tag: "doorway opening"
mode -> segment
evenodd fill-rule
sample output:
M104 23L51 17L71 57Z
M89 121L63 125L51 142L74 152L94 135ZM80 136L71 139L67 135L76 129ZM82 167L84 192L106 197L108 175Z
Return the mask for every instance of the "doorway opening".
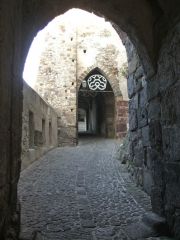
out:
M112 87L107 79L101 72L97 67L89 73L82 82L79 89L78 96L78 136L85 135L91 135L100 137L115 138L115 99Z

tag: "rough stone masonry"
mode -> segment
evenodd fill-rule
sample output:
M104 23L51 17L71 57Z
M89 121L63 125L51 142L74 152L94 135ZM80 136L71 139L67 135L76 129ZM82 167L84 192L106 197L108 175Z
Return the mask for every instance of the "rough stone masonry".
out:
M118 35L109 22L105 22L105 20L89 13L85 16L89 21L77 22L71 13L76 10L72 10L56 18L49 24L45 30L45 46L40 58L40 62L39 69L35 86L35 90L55 109L58 114L58 125L59 131L58 135L59 141L59 146L68 145L77 145L77 115L78 101L77 99L78 91L82 81L93 69L98 68L101 70L110 83L114 93L116 110L115 116L116 136L119 137L123 137L127 130L127 103L128 99L127 92L126 75L125 75L127 64L125 49ZM86 14L80 11L78 14Z
M148 166L153 182L150 193L152 201L153 210L165 216L169 225L171 232L176 236L176 240L180 238L180 215L179 211L180 207L180 176L179 151L180 147L179 128L179 98L180 94L179 87L179 68L180 56L179 41L180 4L179 0L157 0L153 1L139 0L103 1L99 0L93 1L73 0L75 1L57 0L50 1L32 0L27 1L19 0L0 0L0 50L1 56L0 61L1 65L0 72L0 141L1 145L0 152L0 212L0 239L18 239L20 223L19 218L19 207L17 193L17 187L20 170L22 111L22 73L26 55L34 36L51 20L56 16L62 14L69 9L76 7L101 14L112 21L117 30L120 28L126 32L134 45L137 52L146 75L146 91L147 99L146 106L140 107L140 98L138 98L138 106L134 104L134 111L131 111L130 116L135 119L139 118L139 122L133 121L136 125L131 133L138 133L131 137L133 160L136 147L140 147L144 154L143 162L139 163L144 172ZM135 77L129 79L135 90L136 84ZM134 93L132 99L132 104L137 102ZM146 134L140 135L146 126ZM143 88L138 95L143 94ZM146 120L141 121L141 117Z

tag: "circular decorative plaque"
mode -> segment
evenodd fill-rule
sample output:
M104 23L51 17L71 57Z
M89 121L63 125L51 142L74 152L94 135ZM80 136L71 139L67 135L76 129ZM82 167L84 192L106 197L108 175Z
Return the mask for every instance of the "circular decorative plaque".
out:
M105 90L107 85L107 81L106 78L99 74L95 74L95 75L90 76L87 81L88 83L89 89L94 91L97 90L101 90L101 91Z

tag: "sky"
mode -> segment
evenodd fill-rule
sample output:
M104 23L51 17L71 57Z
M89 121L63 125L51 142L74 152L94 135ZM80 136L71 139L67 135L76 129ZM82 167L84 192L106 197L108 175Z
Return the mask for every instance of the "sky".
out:
M26 60L23 74L23 78L29 85L33 87L35 83L38 70L39 63L41 54L43 50L45 47L44 31L40 31L34 39L29 50L29 52Z

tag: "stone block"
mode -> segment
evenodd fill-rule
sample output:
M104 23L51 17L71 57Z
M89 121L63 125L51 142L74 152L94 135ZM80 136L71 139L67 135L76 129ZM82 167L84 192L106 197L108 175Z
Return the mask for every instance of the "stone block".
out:
M167 128L162 128L163 144L163 148L164 154L166 161L172 161L170 162L180 161L180 141L179 143L180 135L180 128L176 127L171 127Z
M138 114L137 113L138 119L138 127L141 128L147 125L148 123L148 116L147 109L145 108L139 108L137 112Z
M129 110L133 110L133 109L137 110L138 108L139 94L137 94L129 100Z
M148 212L143 216L142 220L145 224L153 229L154 229L154 231L158 234L156 235L165 236L169 236L170 232L169 233L169 228L167 224L167 222L165 218L156 214L152 212Z
M127 36L125 43L127 53L128 61L129 62L132 60L135 49L134 46L128 37Z
M139 92L143 87L143 85L144 77L142 77L139 79L134 78L135 80L135 92Z
M116 131L119 132L127 132L127 124L125 123L123 124L122 122L121 124L117 124L117 128Z
M139 167L137 173L136 180L137 178L137 185L139 185L139 186L143 187L143 168L141 167Z
M154 185L153 186L151 190L151 200L152 208L154 212L160 215L163 215L164 211L164 207L163 196L162 188L158 186Z
M154 163L154 162L158 162L160 158L160 157L159 153L152 148L151 147L147 147L147 151L146 149L147 153L146 164L146 168L151 169Z
M118 113L118 116L122 117L127 116L127 114L128 110L124 108L120 109L117 109ZM111 116L113 112L113 108L111 112L110 110L108 113L105 114L109 114L110 112Z
M170 90L166 92L163 96L161 104L161 111L162 121L163 125L171 125L175 124L177 120L176 111L176 107L173 101L173 94L172 90Z
M137 117L137 113L136 110L130 110L129 113L129 127L130 131L133 131L137 129L138 125Z
M147 239L147 237L154 236L156 235L155 230L150 227L146 225L142 222L141 221L137 221L137 222L131 224L126 227L125 226L125 231L126 231L130 239L134 240L139 239Z
M162 95L161 110L162 120L163 124L170 125L176 124L180 126L180 110L179 106L180 98L180 80L177 84L168 89L167 90L163 96Z
M179 176L180 168L180 163L178 162L172 162L174 163L167 162L169 163L165 163L165 169L166 175L165 179L168 184L172 184L173 185L174 183L174 187L176 187L175 185L179 184L180 180L180 174ZM174 191L174 196L176 193L176 191ZM180 201L178 202L179 204L179 208L180 206ZM180 188L178 192L180 193ZM180 194L179 197L180 199Z
M158 97L159 93L159 81L157 77L155 75L154 77L148 80L147 81L147 99L148 101L156 97Z
M135 73L136 69L140 66L140 60L136 52L133 50L133 52L132 57L128 63L128 72L130 76L132 74Z
M174 128L173 132L170 133L171 138L170 139L172 148L171 149L171 160L174 161L180 161L180 128Z
M158 75L157 75L159 82L159 89L162 94L167 88L168 88L174 84L177 80L173 67L173 58L168 52L168 48L163 48L163 53L162 51L161 57L159 62L158 71Z
M147 87L146 84L140 92L139 95L139 107L143 108L144 107L147 105Z
M154 184L155 185L163 190L164 186L165 182L164 184L164 164L162 160L162 156L161 159L157 152L155 151L152 153L154 154L154 158L150 168L152 173Z
M151 146L155 147L156 150L160 151L162 148L162 130L160 121L156 121L156 120L154 121L150 121L149 125L150 137L150 142Z
M152 175L151 171L144 167L143 170L143 188L149 195L151 194L151 190L153 185L154 184Z
M161 115L161 111L160 100L159 98L154 98L156 99L152 99L149 103L147 108L148 110L148 118L151 120L159 120Z
M142 130L142 143L145 148L146 145L146 147L150 145L149 136L149 126L145 126L147 127L144 127L140 130Z
M120 108L122 107L127 108L128 106L128 101L126 101L118 100L116 103L117 107ZM112 101L114 99L110 99L112 103Z
M135 84L135 80L133 75L129 75L127 81L128 91L128 95L131 100L132 97L135 93L135 86L136 88Z
M144 71L142 66L139 66L136 71L135 74L135 78L138 79L144 76Z
M129 133L131 142L137 142L142 139L142 133L141 129L136 129L138 130Z
M143 166L144 158L144 149L141 141L138 141L134 147L134 162L136 167L141 167Z

